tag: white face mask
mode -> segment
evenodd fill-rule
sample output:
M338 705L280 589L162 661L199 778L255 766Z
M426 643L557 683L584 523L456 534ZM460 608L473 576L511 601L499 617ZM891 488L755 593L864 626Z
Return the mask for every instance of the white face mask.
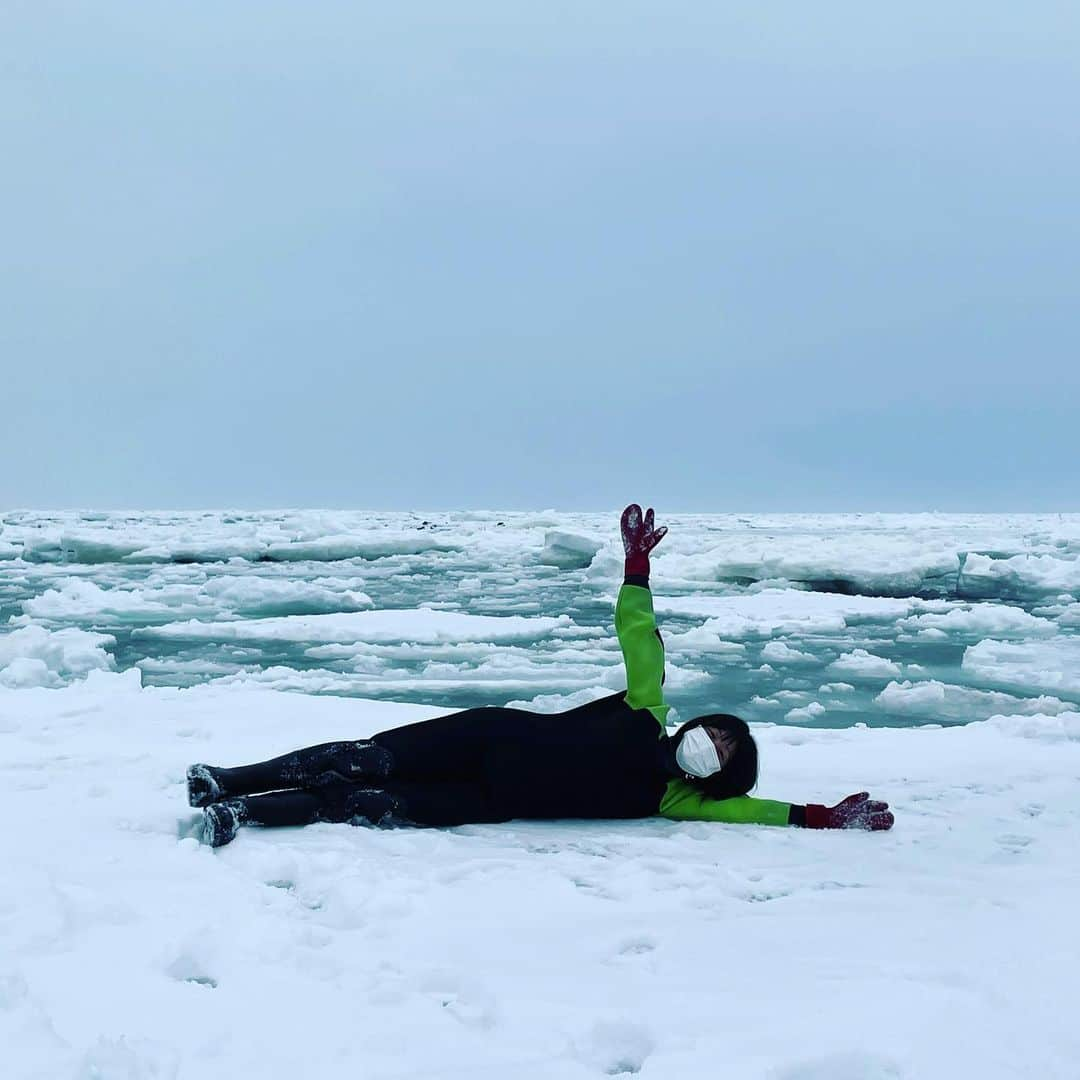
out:
M703 727L695 727L684 733L676 749L676 762L683 771L698 778L705 778L719 771L721 767L719 757L714 743Z

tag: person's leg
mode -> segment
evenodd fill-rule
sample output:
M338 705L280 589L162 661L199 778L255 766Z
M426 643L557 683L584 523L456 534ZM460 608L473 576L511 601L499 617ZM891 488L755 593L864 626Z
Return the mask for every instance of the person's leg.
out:
M187 774L189 805L202 807L223 799L283 789L303 789L324 786L327 782L364 778L380 779L389 774L392 763L389 751L368 740L356 740L327 743L300 749L269 760L239 767L227 768L198 764L189 767Z
M267 794L227 799L209 804L204 810L203 827L203 840L214 847L222 846L232 840L240 826L248 824L270 826L303 826L319 820L324 806L324 799L316 793L300 791L280 791Z
M413 781L451 781L480 779L492 740L498 738L499 731L522 717L535 717L535 713L507 708L483 707L460 711L382 732L367 740L328 743L302 749L262 762L230 769L196 763L187 770L189 804L198 808L232 797L291 788L310 789L338 780L398 778Z
M309 792L287 790L230 799L210 804L204 810L203 835L205 841L216 848L232 841L241 825L254 825L268 827L301 826L319 822L346 822L362 818L371 824L380 824L401 808L398 799L387 791L369 786L339 782Z
M417 825L450 826L478 823L495 823L508 820L493 808L487 788L480 783L467 781L436 781L418 782L393 780L383 782L382 787L394 800L393 818Z

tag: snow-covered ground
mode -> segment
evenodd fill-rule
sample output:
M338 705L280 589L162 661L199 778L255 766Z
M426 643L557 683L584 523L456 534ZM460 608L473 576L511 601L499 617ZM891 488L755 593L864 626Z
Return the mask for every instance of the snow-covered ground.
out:
M134 673L97 673L66 688L0 692L0 802L4 888L0 898L0 1038L7 1077L86 1080L475 1077L580 1078L627 1074L689 1080L723 1075L774 1080L1077 1076L1080 1041L1073 1014L1080 945L1080 714L1003 718L956 728L807 730L762 725L763 796L829 801L863 787L891 801L899 821L890 834L830 833L666 821L525 823L440 830L379 830L322 824L302 830L246 830L231 847L212 852L193 838L182 779L191 760L237 763L308 742L369 733L431 713L423 707L274 692L246 686L142 689Z
M610 617L621 564L616 515L465 513L435 516L301 511L256 513L6 514L0 519L0 814L0 1075L18 1080L212 1080L222 1078L582 1077L631 1074L676 1080L723 1075L749 1080L858 1080L1080 1076L1080 1032L1072 1019L1080 948L1080 516L658 516L673 529L654 560L654 588L669 655L667 693L683 716L722 707L754 718L763 755L760 796L830 802L864 787L893 804L898 822L891 834L833 833L661 821L524 823L445 830L379 830L323 825L302 830L248 831L216 853L200 845L182 781L188 762L233 764L325 739L360 736L452 707L493 702L557 710L619 686L623 675Z

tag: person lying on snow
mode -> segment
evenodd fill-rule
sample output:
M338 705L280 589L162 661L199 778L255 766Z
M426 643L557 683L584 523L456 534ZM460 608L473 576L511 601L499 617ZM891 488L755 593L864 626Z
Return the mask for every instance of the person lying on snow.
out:
M241 825L290 826L327 822L445 826L527 819L666 817L672 819L828 828L890 829L895 821L885 802L871 800L866 792L849 796L834 806L793 804L748 796L757 781L759 751L746 723L733 715L709 714L686 722L670 737L664 727L669 708L663 698L664 648L656 625L649 583L649 555L668 530L654 527L654 512L631 503L621 517L626 572L615 610L615 625L626 668L627 689L562 713L544 714L502 707L473 708L382 732L369 739L321 744L253 765L229 768L197 764L187 770L189 804L204 809L204 840L216 847L232 841Z

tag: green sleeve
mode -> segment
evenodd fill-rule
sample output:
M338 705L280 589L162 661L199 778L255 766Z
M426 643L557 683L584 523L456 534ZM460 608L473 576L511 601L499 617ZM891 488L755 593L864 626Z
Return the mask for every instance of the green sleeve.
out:
M702 820L732 823L788 826L791 807L790 803L744 796L718 800L707 797L699 790L685 781L674 779L668 783L666 791L659 808L659 815L676 820Z
M664 701L662 686L664 671L664 647L657 631L651 592L647 587L625 583L620 589L615 612L615 626L625 664L627 683L626 703L633 709L649 709L663 730L669 707Z

